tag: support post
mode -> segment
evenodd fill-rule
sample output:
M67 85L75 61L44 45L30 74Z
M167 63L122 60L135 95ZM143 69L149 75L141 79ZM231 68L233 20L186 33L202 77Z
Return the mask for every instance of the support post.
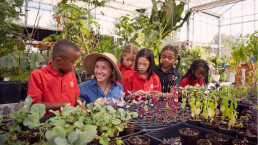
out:
M221 18L219 18L218 23L218 56L221 57Z

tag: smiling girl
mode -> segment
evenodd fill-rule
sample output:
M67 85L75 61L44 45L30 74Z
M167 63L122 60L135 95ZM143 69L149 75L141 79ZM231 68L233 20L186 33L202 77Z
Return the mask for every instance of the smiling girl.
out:
M129 101L134 99L133 95L134 97L135 95L135 99L137 102L140 96L142 100L146 99L145 97L146 93L148 97L156 98L157 97L161 97L162 95L161 90L161 86L159 78L154 72L156 68L154 60L154 56L152 50L148 49L149 48L144 48L139 51L136 56L135 67L135 72L133 73L129 76L125 78L124 88L125 88L126 97L126 101ZM132 94L129 93L132 92Z

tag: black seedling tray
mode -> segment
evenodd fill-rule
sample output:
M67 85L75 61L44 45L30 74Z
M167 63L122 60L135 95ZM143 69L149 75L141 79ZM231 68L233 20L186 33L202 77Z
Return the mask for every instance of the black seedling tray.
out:
M183 128L191 128L195 129L199 131L199 139L206 139L206 134L213 133L221 134L218 132L214 131L203 128L186 123L179 123L175 125L173 125L170 127L165 128L150 132L146 133L145 135L149 137L153 138L161 142L163 142L164 137L166 139L173 137L174 138L179 137L179 130ZM232 145L232 141L236 139L238 138L236 138L228 135L222 134L229 138L229 145Z

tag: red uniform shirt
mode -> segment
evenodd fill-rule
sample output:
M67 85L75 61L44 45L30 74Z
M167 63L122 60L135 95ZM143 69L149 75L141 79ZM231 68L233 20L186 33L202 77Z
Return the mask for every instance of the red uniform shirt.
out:
M184 87L188 85L191 85L190 75L186 77L181 81L180 87ZM204 82L204 78L203 78L198 81L196 81L196 80L192 78L192 82L193 80L192 85L193 86L194 86L198 83L201 87L202 86Z
M122 65L121 70L120 71L123 77L123 80L121 81L115 81L123 85L124 87L124 81L125 77L127 77L134 72L134 67L133 66L129 68L126 68L125 65ZM120 64L117 65L119 69L120 65Z
M152 75L149 80L142 78L138 72L134 71L131 75L125 78L124 83L125 81L124 86L125 94L126 96L130 94L129 93L128 91L130 91L134 90L134 92L138 91L139 90L150 91L154 91L156 90L160 92L162 91L161 89L161 85L159 77L154 72ZM136 102L140 96L136 96L135 98ZM141 100L144 100L145 98L143 95Z
M28 91L27 95L30 95L33 100L33 103L40 102L56 103L61 102L67 102L71 104L73 106L75 106L75 97L79 97L80 93L76 78L73 72L67 73L63 75L55 70L51 67L51 62L49 62L47 67L38 70L34 70L31 74L29 80ZM51 114L53 113L48 112L44 115Z

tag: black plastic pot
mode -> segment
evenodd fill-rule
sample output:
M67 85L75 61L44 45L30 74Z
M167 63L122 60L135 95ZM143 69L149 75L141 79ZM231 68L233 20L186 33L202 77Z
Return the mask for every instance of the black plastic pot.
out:
M211 143L211 145L222 145L222 144L213 140L205 139L202 139L198 140L197 144L200 145L205 145L209 143Z
M200 126L200 124L201 120L194 120L193 117L189 117L188 119L188 123L193 125Z
M236 130L233 128L232 127L229 131L227 128L229 127L225 125L222 125L217 128L219 128L219 132L225 134L235 137L236 137Z
M25 100L27 96L28 88L28 82L23 82L25 83L22 83L21 98L21 100Z
M4 76L0 76L0 81L4 81Z
M241 139L237 139L233 141L232 144L235 145L239 145L239 142L240 144L242 140ZM256 143L250 141L249 140L247 144L246 142L246 145L256 145Z
M196 134L194 135L186 135L182 133L188 128L183 128L179 130L179 133L181 140L182 145L197 145L197 143L199 136L199 131L195 129L191 128L189 129L196 132Z
M186 123L179 123L175 125L171 125L171 127L163 128L164 129L155 130L151 132L146 133L147 136L151 136L150 137L160 141L162 143L164 138L167 139L172 137L175 138L179 137L179 130L182 128L191 128L195 129L199 131L199 138L197 139L206 139L206 134L215 133L219 133L208 129L207 129L193 125ZM232 141L236 139L236 138L231 136L225 135L226 136L229 138L229 145L232 145Z
M222 144L223 145L228 145L229 143L229 138L226 136L221 134L213 133L209 133L211 134L207 134L206 137L207 139L214 140ZM221 140L218 140L219 139Z
M0 84L0 104L16 103L20 102L21 97L21 93L22 83L21 81L1 81Z

